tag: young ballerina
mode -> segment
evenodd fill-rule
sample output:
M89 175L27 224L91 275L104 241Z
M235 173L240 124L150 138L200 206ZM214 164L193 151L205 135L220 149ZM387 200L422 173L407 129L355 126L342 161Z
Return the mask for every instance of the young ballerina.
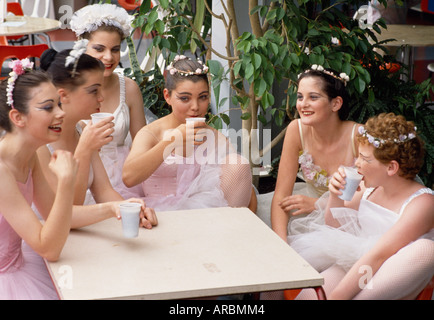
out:
M208 109L210 98L209 87L207 75L207 67L184 56L177 56L174 61L168 68L164 97L173 110L170 114L151 123L140 130L133 142L132 149L125 162L123 173L124 182L127 186L142 185L146 203L157 210L169 210L228 206L239 207L249 205L251 198L252 182L250 165L239 156L230 147L226 138L217 131L206 125L203 121L190 126L186 124L186 118L204 117Z
M314 65L299 76L297 110L301 118L291 122L288 126L284 141L274 195L271 204L271 224L273 229L280 237L286 241L288 232L288 223L291 217L309 213L314 209L314 205L318 198L327 191L328 182L330 178L329 173L336 171L339 165L343 164L348 166L353 164L357 155L357 143L355 137L357 123L345 120L349 114L348 97L345 87L347 75L342 74L338 76L320 66ZM295 183L298 172L306 183Z
M120 64L121 43L132 32L132 17L121 7L111 4L95 4L86 6L74 13L70 22L71 28L79 39L87 39L89 42L86 53L102 61L104 65L104 80L100 91L105 99L101 103L101 112L113 113L114 119L114 126L113 141L102 148L100 154L112 185L117 192L125 188L121 175L123 164L131 146L132 141L137 133L146 123L141 91L135 81L116 72L116 67Z
M27 59L14 61L10 75L0 86L0 127L6 132L0 140L0 294L0 299L57 299L57 295L49 275L44 265L41 257L54 261L58 259L70 229L73 204L74 185L78 164L70 152L59 150L53 153L49 161L49 168L59 181L54 193L48 185L36 155L37 148L46 143L51 143L57 140L61 133L64 113L59 106L58 92L47 74L37 71L33 71L31 62ZM39 221L31 207L33 201L41 211L50 212L44 224ZM22 245L23 239L38 255L27 255L23 252Z
M357 169L363 176L362 188L349 203L338 198L345 185L345 173L341 168L333 175L329 185L330 193L323 222L310 225L310 231L305 234L289 236L290 245L322 273L325 279L324 288L328 299L393 299L414 299L430 280L434 273L434 192L413 180L423 164L423 144L417 133L413 123L406 121L404 117L389 113L376 116L368 120L365 126L359 129L359 156L356 162ZM300 300L313 298L309 290L304 290L299 296Z
M87 40L81 40L76 42L73 50L65 50L58 53L53 50L47 51L41 58L41 67L46 69L51 76L60 96L62 107L65 112L62 133L57 141L46 145L38 149L38 155L45 173L52 187L56 187L57 179L48 171L48 160L54 150L63 149L72 152L80 162L75 190L75 204L80 205L93 203L93 201L85 200L87 190L89 189L96 203L107 205L111 203L116 203L125 199L142 202L144 209L142 222L145 227L150 228L157 223L154 210L146 207L142 200L134 197L134 193L129 192L126 187L121 194L112 187L98 152L101 147L112 140L113 126L113 116L94 124L90 122L83 127L80 120L85 119L90 119L91 114L99 111L101 101L103 101L101 90L104 69L101 61L85 54Z

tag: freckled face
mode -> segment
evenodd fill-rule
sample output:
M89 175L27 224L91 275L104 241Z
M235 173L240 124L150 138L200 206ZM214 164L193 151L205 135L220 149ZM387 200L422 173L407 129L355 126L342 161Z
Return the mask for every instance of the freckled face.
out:
M205 81L193 82L189 80L185 80L177 84L179 85L170 93L165 89L165 97L168 104L172 106L172 112L178 120L181 123L185 122L185 119L191 117L204 117L208 109L210 101L210 97L208 83Z
M105 67L104 77L106 77L111 75L116 67L118 66L120 61L121 43L122 40L120 35L115 31L96 31L92 33L88 44L86 53L102 61Z
M364 183L366 187L376 187L380 185L384 180L387 176L387 166L375 158L373 154L374 148L371 144L359 144L359 155L357 159L355 164L357 168L359 173L363 175Z

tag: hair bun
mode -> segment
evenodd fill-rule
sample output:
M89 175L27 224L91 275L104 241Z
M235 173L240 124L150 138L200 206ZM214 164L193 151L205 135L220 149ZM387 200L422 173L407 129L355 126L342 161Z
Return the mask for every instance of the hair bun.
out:
M58 52L54 49L50 48L43 52L40 58L40 68L45 71L47 71L51 64L54 60Z

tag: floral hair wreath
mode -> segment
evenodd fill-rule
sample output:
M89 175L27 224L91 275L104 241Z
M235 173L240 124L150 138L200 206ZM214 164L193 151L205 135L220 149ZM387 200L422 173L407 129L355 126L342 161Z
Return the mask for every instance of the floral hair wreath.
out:
M127 11L123 8L113 4L95 4L86 6L74 13L73 17L71 18L70 25L71 29L75 32L77 37L78 37L87 32L93 32L103 25L113 26L119 28L123 33L125 37L129 36L133 28L132 27L133 16L129 15Z
M174 59L166 69L167 70L168 70L171 75L173 75L177 73L184 76L200 75L205 74L208 72L209 68L205 65L199 60L196 61L203 66L201 67L203 68L198 68L194 71L188 71L180 70L174 67L174 63L181 60L192 60L184 55L176 55Z
M367 138L369 143L373 145L376 149L389 142L390 142L398 144L403 143L410 140L415 138L417 129L418 128L414 127L414 132L411 132L407 134L402 135L404 134L399 135L398 139L383 139L375 137L369 134L363 126L360 126L358 129L359 134Z
M31 62L27 57L26 59L20 60L16 60L9 62L9 66L12 70L9 74L8 82L6 90L7 100L7 105L9 105L13 110L14 108L13 92L15 85L15 83L18 77L23 74L27 71L29 71L33 69L33 62Z
M73 48L68 55L65 60L65 67L67 67L72 64L73 64L72 75L73 78L75 75L76 69L79 59L84 52L85 52L87 48L88 40L84 39L75 42Z
M322 72L331 76L343 82L346 87L347 81L348 83L350 79L349 76L345 73L340 73L339 76L335 75L333 72L326 70L323 66L319 65L313 64L310 69L308 69L302 73L301 72L298 76L298 79L304 73L311 72L309 71L314 70Z

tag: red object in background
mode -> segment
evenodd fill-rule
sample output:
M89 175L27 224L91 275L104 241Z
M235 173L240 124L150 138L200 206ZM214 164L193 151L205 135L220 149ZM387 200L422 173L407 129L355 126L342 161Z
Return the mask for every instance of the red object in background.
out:
M34 45L24 45L16 46L4 45L0 45L0 67L6 59L15 58L21 59L30 58L40 58L43 52L49 48L47 44L38 44Z

